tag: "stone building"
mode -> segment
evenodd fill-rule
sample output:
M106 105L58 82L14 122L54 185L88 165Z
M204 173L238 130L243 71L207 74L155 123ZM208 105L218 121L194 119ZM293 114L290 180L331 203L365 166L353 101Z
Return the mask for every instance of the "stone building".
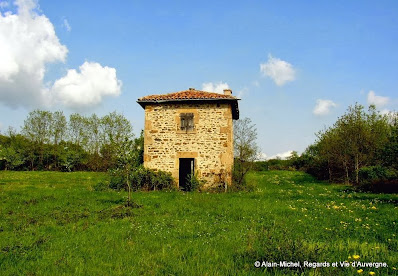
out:
M239 119L238 99L232 95L232 90L224 90L224 94L212 93L189 88L189 90L160 95L152 95L139 98L137 102L145 109L144 152L144 166L151 169L156 169L171 172L178 186L184 190L186 185L186 179L189 174L193 174L206 181L205 188L221 182L231 183L233 160L233 119Z

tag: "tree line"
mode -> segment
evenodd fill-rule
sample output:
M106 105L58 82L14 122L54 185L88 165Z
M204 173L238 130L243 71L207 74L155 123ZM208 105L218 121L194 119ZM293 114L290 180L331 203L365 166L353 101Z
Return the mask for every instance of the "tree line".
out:
M372 104L367 111L362 105L356 104L354 106L350 106L345 114L337 119L334 125L318 133L316 142L305 150L302 156L303 166L307 166L307 170L321 178L331 181L342 181L359 185L362 178L366 177L366 171L372 170L376 172L384 170L385 177L388 178L389 173L393 178L398 168L398 118L397 113L380 114Z
M315 143L311 145L299 156L296 151L286 160L270 160L263 162L258 162L254 165L257 170L272 169L296 169L303 170L315 176L319 179L326 180L330 182L343 182L374 191L398 191L398 112L383 114L377 111L373 104L367 110L361 104L355 104L347 109L346 113L337 119L333 125L316 133L317 138Z
M53 112L40 110L33 110L26 118L20 132L11 128L4 134L0 135L0 169L13 170L53 170L68 171L81 170L104 171L116 167L121 145L127 141L131 141L141 161L142 160L143 150L143 134L139 138L134 138L132 125L123 115L116 112L100 117L95 114L84 116L76 113L70 115L68 121L62 111Z

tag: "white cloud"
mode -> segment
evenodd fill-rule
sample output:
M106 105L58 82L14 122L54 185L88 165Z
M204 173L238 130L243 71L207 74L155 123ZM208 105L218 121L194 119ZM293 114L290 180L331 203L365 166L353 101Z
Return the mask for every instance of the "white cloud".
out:
M78 72L74 69L68 70L66 76L57 80L52 87L51 92L56 100L69 107L76 108L95 105L99 104L104 96L119 96L121 92L121 87L122 83L116 78L116 69L108 67L103 67L98 63L90 62L86 62L79 67L80 72Z
M68 32L70 32L72 28L71 27L67 19L64 18L63 21L63 25Z
M316 102L316 105L313 111L313 114L320 116L326 115L330 113L331 109L332 108L338 106L333 101L329 100L318 99Z
M287 151L285 152L276 154L276 155L271 156L267 158L268 160L271 159L286 159L291 156L291 154L294 152L292 151Z
M229 89L229 85L220 81L221 82L215 83L211 82L207 83L203 83L202 85L202 89L203 91L212 92L223 94L223 90L225 89Z
M263 75L271 78L276 84L276 85L281 86L290 81L291 81L295 80L295 76L296 74L295 70L291 64L287 62L277 58L275 58L270 55L269 54L267 63L264 63L260 64L260 70Z
M373 104L377 106L378 107L382 107L388 104L390 100L388 97L378 96L376 95L374 91L369 91L367 98L368 105L369 104Z
M72 108L74 103L77 107L92 104L97 104L106 95L119 95L121 82L116 79L116 72L115 68L103 67L96 63L84 63L80 69L82 73L78 73L74 70L69 70L67 75L54 83L54 87L43 83L47 64L65 62L68 51L67 47L61 44L55 32L54 26L46 16L37 12L37 2L32 0L18 0L14 3L17 7L16 14L9 11L0 14L0 102L14 108L21 106L35 107L46 106L63 102ZM78 92L72 92L70 88L72 79L75 80L74 87ZM89 98L80 97L81 102L77 102L77 93L81 94ZM101 86L93 83L101 77ZM83 94L83 87L89 91ZM74 79L72 71L78 77ZM96 74L91 74L93 70Z

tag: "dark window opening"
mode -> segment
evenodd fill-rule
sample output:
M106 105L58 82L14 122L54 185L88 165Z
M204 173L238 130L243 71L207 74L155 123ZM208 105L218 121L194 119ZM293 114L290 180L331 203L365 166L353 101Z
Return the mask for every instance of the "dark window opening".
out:
M190 131L194 129L194 114L192 113L181 113L180 116L180 129L186 131Z

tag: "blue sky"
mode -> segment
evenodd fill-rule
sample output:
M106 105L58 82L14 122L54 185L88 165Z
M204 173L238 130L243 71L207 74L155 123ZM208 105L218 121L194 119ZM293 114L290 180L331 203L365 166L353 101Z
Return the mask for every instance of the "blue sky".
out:
M132 123L137 135L144 125L144 111L135 101L141 96L179 91L193 86L197 89L210 88L217 92L228 86L240 99L240 117L250 117L258 128L258 143L263 153L269 157L295 150L301 152L315 140L315 132L332 124L348 107L356 102L366 105L373 102L382 113L398 109L398 1L72 1L45 1L19 0L15 2L0 0L0 131L5 132L9 125L19 129L27 115L33 109L63 110L66 115L75 112L104 115L115 110L125 115Z

